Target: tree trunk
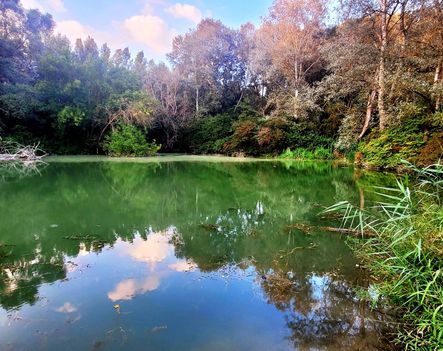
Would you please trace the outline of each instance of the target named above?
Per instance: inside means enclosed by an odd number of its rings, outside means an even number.
[[[396,71],[393,77],[389,95],[388,96],[388,101],[392,101],[395,95],[396,84],[399,80],[401,76],[402,68],[406,67],[405,60],[405,53],[408,41],[408,32],[410,27],[407,23],[407,0],[402,2],[401,6],[400,19],[400,29],[401,35],[400,39],[401,39],[400,53],[399,58],[401,62],[397,63]]]
[[[442,80],[443,60],[441,59],[440,59],[437,65],[434,78],[434,88],[437,89],[439,84]],[[435,105],[435,110],[438,111],[440,110],[442,103],[442,99],[441,94],[437,91],[435,95],[436,102]]]
[[[380,130],[385,130],[387,123],[386,119],[385,98],[385,55],[387,44],[387,0],[379,0],[380,5],[381,17],[381,40],[380,51],[379,66],[378,89],[378,102],[379,118],[379,122]]]
[[[373,110],[373,107],[376,95],[376,89],[373,89],[369,95],[368,98],[365,121],[363,128],[358,138],[359,139],[360,139],[364,136],[368,129],[372,114]]]
[[[293,114],[294,118],[298,119],[298,108],[297,108],[299,92],[299,68],[298,59],[295,59],[294,66],[294,83],[295,87],[294,90],[293,109]]]
[[[196,90],[196,99],[195,103],[196,113],[197,118],[199,114],[199,88],[197,85]]]

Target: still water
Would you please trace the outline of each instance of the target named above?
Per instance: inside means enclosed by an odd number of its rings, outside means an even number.
[[[331,163],[277,162],[179,156],[136,160],[109,160],[97,158],[55,158],[37,172],[18,176],[5,173],[0,179],[0,350],[374,350],[379,346],[383,317],[358,300],[354,289],[368,284],[363,273],[341,235],[322,231],[321,226],[337,225],[336,220],[318,216],[323,207],[345,199],[358,203],[372,201],[368,185],[384,181],[383,176],[361,173],[349,167],[340,167]]]

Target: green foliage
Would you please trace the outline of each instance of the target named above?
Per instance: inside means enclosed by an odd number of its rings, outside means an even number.
[[[300,126],[294,125],[288,131],[286,136],[287,142],[287,146],[293,148],[299,148],[297,147],[306,148],[312,150],[318,147],[327,148],[332,148],[334,144],[334,139],[328,136],[323,135],[312,129],[301,128]]]
[[[159,150],[161,146],[157,145],[155,141],[150,143],[146,141],[146,139],[142,131],[133,125],[119,124],[106,138],[103,147],[108,154],[112,156],[146,156],[154,154]]]
[[[397,181],[397,188],[378,188],[377,191],[382,200],[374,209],[366,210],[354,206],[346,201],[333,206],[326,211],[343,211],[343,225],[358,230],[363,234],[367,231],[374,233],[374,238],[367,240],[354,240],[350,242],[356,253],[377,278],[378,282],[370,287],[377,297],[372,302],[376,304],[383,304],[383,298],[387,298],[390,304],[396,309],[401,320],[397,332],[396,342],[406,350],[439,350],[443,344],[443,249],[443,209],[442,196],[443,166],[439,164],[431,165],[421,170],[409,165],[416,172],[417,180],[410,189],[407,185],[408,181]]]
[[[223,153],[224,149],[224,146],[232,132],[231,124],[233,116],[227,113],[218,115],[200,118],[195,120],[188,129],[185,131],[183,139],[185,144],[183,147],[189,149],[192,153],[205,154],[212,154]]]
[[[352,114],[347,114],[343,119],[340,127],[338,131],[338,136],[337,140],[335,144],[335,148],[340,152],[347,153],[356,151],[358,147],[357,142],[358,134],[360,133],[356,132],[362,127],[358,123],[356,116]]]
[[[395,167],[401,165],[401,160],[415,161],[421,149],[426,142],[425,137],[427,135],[425,119],[421,116],[417,116],[414,118],[410,118],[404,121],[398,126],[387,130],[383,132],[378,136],[371,139],[366,143],[364,142],[360,143],[359,148],[363,155],[363,162],[371,166],[384,167]]]
[[[288,159],[311,160],[329,160],[334,158],[332,151],[330,149],[326,149],[321,147],[317,147],[312,151],[302,148],[296,148],[293,152],[289,147],[281,154],[280,154],[279,158],[284,159]]]
[[[195,119],[182,138],[184,144],[181,148],[188,147],[192,153],[214,153],[260,155],[278,155],[284,150],[288,148],[295,150],[299,149],[300,154],[288,158],[313,159],[331,159],[334,140],[330,137],[320,134],[312,130],[279,117],[260,119],[254,110],[244,103],[237,113],[228,113],[207,117]]]
[[[60,126],[64,126],[69,123],[71,123],[75,126],[79,126],[85,117],[86,115],[84,111],[81,108],[77,107],[66,106],[59,112],[58,117],[58,122]]]

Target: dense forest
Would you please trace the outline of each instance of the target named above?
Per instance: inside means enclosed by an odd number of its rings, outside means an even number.
[[[323,159],[355,155],[355,161],[378,166],[396,166],[402,158],[421,164],[429,164],[441,158],[443,146],[443,0],[346,0],[334,5],[323,0],[275,0],[259,27],[246,23],[237,29],[229,28],[217,20],[206,18],[185,34],[175,37],[167,63],[157,63],[145,57],[142,51],[133,56],[127,47],[112,52],[106,43],[96,43],[93,37],[79,38],[74,44],[56,32],[53,17],[36,10],[25,10],[18,0],[1,0],[0,6],[0,133],[3,143],[40,144],[44,151],[55,154],[80,154],[145,155],[155,152],[177,152]]]

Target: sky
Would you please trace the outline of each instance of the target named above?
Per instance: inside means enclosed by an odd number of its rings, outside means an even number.
[[[238,28],[242,23],[250,22],[258,26],[261,22],[261,18],[266,15],[273,0],[185,0],[181,2],[173,0],[21,0],[23,6],[28,9],[33,8],[52,14],[56,24],[55,31],[65,35],[74,43],[77,38],[93,37],[99,46],[106,42],[113,49],[129,47],[134,56],[137,51],[143,50],[146,57],[166,61],[166,53],[171,51],[173,37],[177,35],[186,33],[197,25],[202,18],[209,17],[221,20],[227,27]]]

